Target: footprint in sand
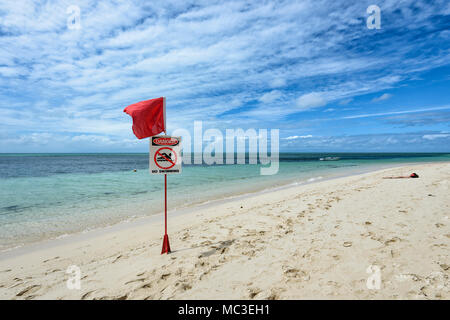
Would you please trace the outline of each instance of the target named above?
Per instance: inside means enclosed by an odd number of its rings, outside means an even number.
[[[126,258],[122,255],[118,255],[112,262],[113,263],[115,263],[121,259]]]
[[[401,239],[397,237],[395,237],[393,238],[388,240],[383,243],[387,246],[391,244],[396,242],[401,241]]]
[[[51,273],[56,273],[54,272],[63,271],[60,269],[54,269],[52,270],[51,270],[47,272],[45,272],[45,275],[47,275]]]
[[[343,244],[344,247],[351,247],[352,246],[352,242],[348,241],[345,241]]]
[[[440,266],[444,271],[448,271],[450,268],[450,266],[446,264],[440,264]]]
[[[152,287],[152,283],[150,282],[148,283],[147,283],[141,286],[140,288],[143,289],[150,289]]]
[[[140,278],[136,279],[125,282],[125,285],[137,282],[141,282],[146,280],[146,278]]]
[[[56,260],[60,258],[61,257],[57,256],[56,257],[49,259],[43,261],[43,263],[50,262],[48,261]]]
[[[16,294],[17,297],[21,297],[27,294],[30,294],[35,292],[37,291],[42,287],[39,285],[32,285],[28,287]]]
[[[249,298],[252,299],[256,297],[261,291],[260,289],[256,288],[251,288],[247,289],[249,290]]]
[[[86,299],[94,292],[96,291],[94,290],[90,291],[89,291],[81,296],[81,300],[85,300]]]
[[[180,288],[180,290],[185,291],[189,290],[193,287],[192,286],[190,283],[184,282],[177,282],[175,285],[175,286]]]
[[[286,269],[284,272],[285,276],[290,279],[300,280],[304,281],[308,281],[310,278],[310,277],[305,271],[294,268],[286,268]]]
[[[164,280],[168,278],[171,274],[172,273],[163,273],[160,278],[162,280]]]

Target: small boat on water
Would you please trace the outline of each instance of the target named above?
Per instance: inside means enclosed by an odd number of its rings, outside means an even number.
[[[340,160],[340,157],[326,157],[322,158],[319,158],[320,161],[335,161]]]

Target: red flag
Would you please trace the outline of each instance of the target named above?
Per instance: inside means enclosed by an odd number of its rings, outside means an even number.
[[[123,110],[133,118],[133,124],[132,128],[133,132],[138,139],[141,139],[156,135],[166,130],[165,123],[165,97],[161,97],[159,98],[143,101],[128,106]]]

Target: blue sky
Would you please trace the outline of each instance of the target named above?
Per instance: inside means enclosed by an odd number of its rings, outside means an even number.
[[[147,152],[149,141],[138,141],[131,132],[131,118],[122,112],[124,107],[134,102],[161,96],[167,96],[167,121],[169,133],[176,128],[192,129],[194,121],[203,121],[204,128],[280,129],[280,147],[282,151],[335,151],[450,152],[450,1],[256,1],[252,2],[234,1],[17,1],[0,2],[0,152]],[[367,7],[374,4],[381,8],[381,29],[367,29]],[[80,7],[80,29],[69,29],[67,8],[72,5]]]

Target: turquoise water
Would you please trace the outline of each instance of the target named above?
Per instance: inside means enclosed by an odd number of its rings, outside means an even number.
[[[148,155],[144,154],[0,154],[0,250],[32,242],[109,225],[132,218],[160,213],[163,209],[163,176],[150,175],[148,171]],[[260,165],[185,165],[181,175],[169,175],[168,183],[169,210],[217,199],[230,197],[240,194],[290,184],[300,184],[322,179],[362,172],[403,163],[419,162],[450,161],[450,154],[370,154],[362,153],[346,154],[290,153],[280,155],[280,168],[278,174],[270,176],[260,176]],[[338,161],[318,161],[327,157],[340,157]]]

